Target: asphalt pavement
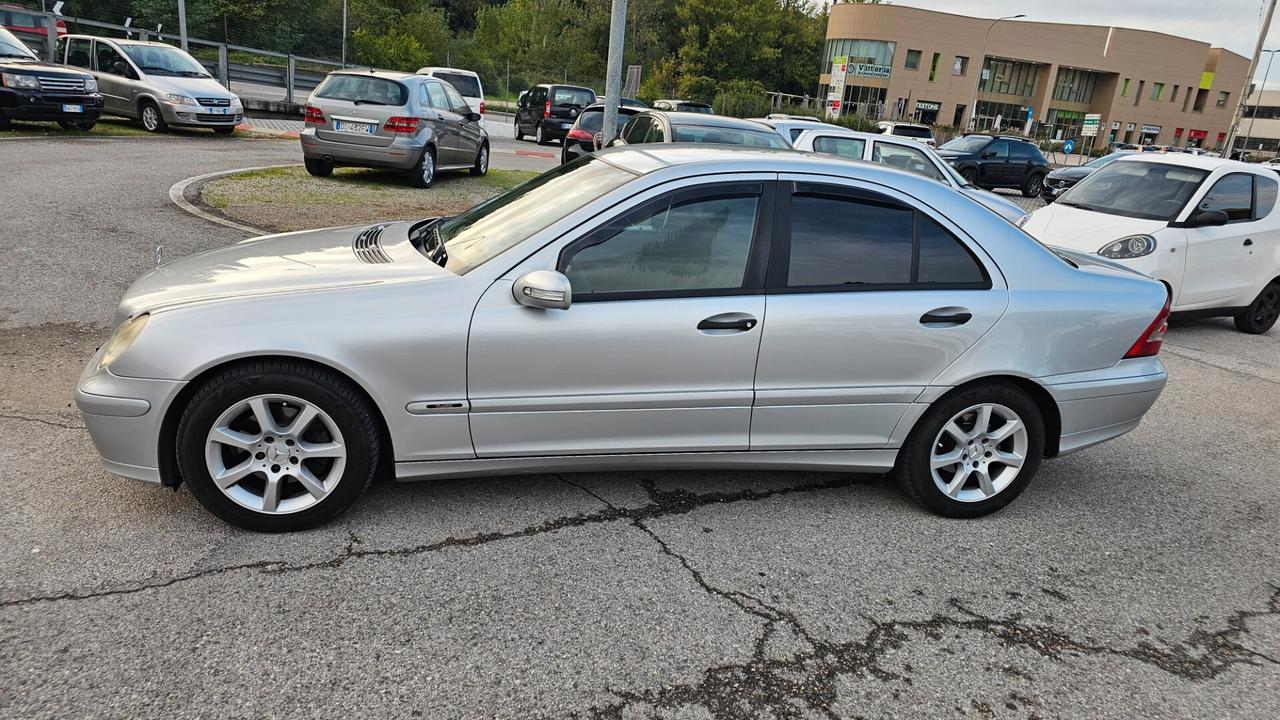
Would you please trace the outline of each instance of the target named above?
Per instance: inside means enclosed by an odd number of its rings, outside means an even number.
[[[246,236],[184,214],[166,199],[174,181],[220,169],[299,161],[297,142],[188,137],[0,141],[0,438],[0,717],[9,718],[402,718],[1272,718],[1280,716],[1280,526],[1276,447],[1280,440],[1280,332],[1246,337],[1218,319],[1175,325],[1162,352],[1172,379],[1140,429],[1106,445],[1046,463],[1028,492],[996,516],[974,521],[947,521],[920,511],[881,478],[840,474],[741,472],[574,474],[375,485],[355,509],[327,528],[285,536],[256,535],[224,526],[183,491],[162,490],[105,474],[70,400],[81,367],[106,336],[113,305],[131,281],[152,266],[157,244],[170,257],[225,245]]]

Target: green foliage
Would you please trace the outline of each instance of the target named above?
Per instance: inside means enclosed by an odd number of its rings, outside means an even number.
[[[718,87],[715,79],[707,76],[693,76],[687,75],[679,79],[676,94],[677,98],[683,100],[709,102],[717,95]]]
[[[722,85],[712,104],[717,113],[738,117],[762,117],[771,112],[770,104],[765,94],[765,86],[757,80],[733,80]]]

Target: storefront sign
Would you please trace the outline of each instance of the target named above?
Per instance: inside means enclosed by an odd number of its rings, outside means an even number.
[[[941,106],[940,102],[926,101],[921,100],[916,102],[916,110],[935,111],[940,111]]]
[[[891,66],[886,65],[863,63],[857,63],[852,65],[850,69],[853,75],[863,77],[882,78],[886,78],[890,77]]]
[[[847,56],[838,56],[833,58],[832,63],[827,101],[827,114],[831,119],[840,117],[846,78],[847,66]]]
[[[1126,129],[1127,132],[1130,132],[1134,131],[1136,126],[1135,123],[1128,123]]]
[[[1146,134],[1159,135],[1162,126],[1148,125],[1143,125],[1141,130],[1142,134]]]
[[[1188,134],[1188,138],[1191,140],[1204,140],[1207,136],[1207,131],[1201,130],[1191,129]]]
[[[1121,126],[1121,122],[1119,121],[1113,121],[1111,124],[1111,128],[1114,132],[1115,131],[1119,130]]]

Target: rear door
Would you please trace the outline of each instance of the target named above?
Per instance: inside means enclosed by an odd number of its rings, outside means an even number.
[[[473,164],[478,154],[480,145],[483,137],[483,132],[478,120],[471,120],[468,115],[479,112],[472,109],[460,93],[451,85],[445,84],[443,87],[455,120],[454,130],[457,155],[456,163],[463,164]]]
[[[779,206],[767,279],[766,321],[757,367],[751,437],[751,450],[884,448],[900,418],[928,385],[993,326],[1007,305],[1007,291],[996,269],[947,218],[897,192],[852,181],[784,175],[779,190]]]
[[[437,114],[437,119],[434,124],[437,138],[437,156],[440,165],[455,165],[461,163],[463,155],[461,148],[461,130],[462,118],[455,109],[448,93],[448,88],[442,81],[432,79],[425,84],[430,104]]]
[[[982,182],[997,185],[1008,184],[1012,182],[1009,167],[1009,142],[1004,140],[995,140],[983,149],[980,165],[980,177]]]

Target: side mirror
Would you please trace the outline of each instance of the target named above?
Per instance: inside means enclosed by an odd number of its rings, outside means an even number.
[[[478,122],[482,119],[482,115],[476,112],[471,111],[467,113],[465,117],[469,121],[474,122]]]
[[[1187,225],[1191,227],[1197,227],[1220,226],[1227,224],[1230,220],[1229,216],[1226,212],[1219,210],[1215,210],[1197,209],[1191,216],[1188,221]]]
[[[518,304],[536,308],[566,310],[571,306],[572,294],[570,282],[562,273],[550,270],[536,270],[520,276],[513,285],[513,296]]]

